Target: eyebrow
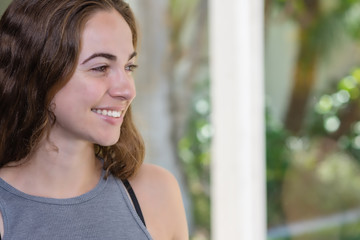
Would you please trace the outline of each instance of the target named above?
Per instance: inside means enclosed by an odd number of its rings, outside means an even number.
[[[116,61],[117,57],[114,55],[107,53],[95,53],[88,58],[81,63],[84,64],[93,59],[98,57],[102,57],[108,59],[112,61]],[[131,53],[128,60],[130,60],[136,56],[137,56],[137,52],[133,52],[132,55]]]
[[[103,53],[95,53],[88,58],[81,63],[84,64],[93,59],[98,57],[102,57],[108,59],[112,61],[115,61],[117,59],[116,56],[112,55],[113,54]]]
[[[134,53],[130,54],[128,61],[137,56],[137,52],[132,52]]]

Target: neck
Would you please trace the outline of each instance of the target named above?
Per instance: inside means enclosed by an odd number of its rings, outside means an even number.
[[[13,178],[8,180],[13,183],[13,186],[28,194],[38,196],[56,198],[69,198],[81,195],[89,191],[95,187],[98,182],[101,175],[101,162],[95,157],[93,144],[86,142],[59,142],[53,143],[45,140],[38,146],[40,146],[32,155],[25,159],[24,163],[14,168],[9,172],[14,171]]]

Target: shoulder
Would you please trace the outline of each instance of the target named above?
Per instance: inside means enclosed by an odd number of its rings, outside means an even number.
[[[169,191],[173,187],[178,185],[177,181],[173,175],[167,170],[159,166],[158,166],[151,164],[144,164],[140,167],[139,171],[129,180],[137,184],[145,185],[149,186],[150,185],[154,187],[158,186],[165,187],[170,187]]]
[[[145,198],[147,201],[143,204],[148,204],[155,208],[158,202],[167,202],[172,203],[175,201],[181,200],[181,195],[178,183],[175,177],[167,170],[161,167],[155,165],[149,164],[143,164],[140,168],[136,175],[129,179],[130,182],[133,187],[135,192],[141,198]]]
[[[140,168],[136,175],[129,179],[139,201],[148,228],[154,239],[188,239],[187,224],[180,189],[176,178],[167,170],[158,166],[150,164],[143,164]]]

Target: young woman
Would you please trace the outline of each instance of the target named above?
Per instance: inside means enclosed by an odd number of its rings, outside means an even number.
[[[144,149],[142,139],[134,127],[131,116],[131,103],[135,96],[135,87],[132,73],[135,68],[137,35],[134,17],[128,5],[121,0],[14,0],[3,15],[0,22],[0,224],[0,235],[2,240],[19,239],[158,239],[188,239],[187,225],[178,184],[172,175],[161,168],[143,163]]]

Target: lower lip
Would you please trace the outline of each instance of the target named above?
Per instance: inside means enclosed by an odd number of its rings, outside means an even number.
[[[97,115],[108,123],[112,125],[119,125],[123,122],[123,118],[122,116],[117,118],[112,117],[103,115],[96,113],[95,114]]]

